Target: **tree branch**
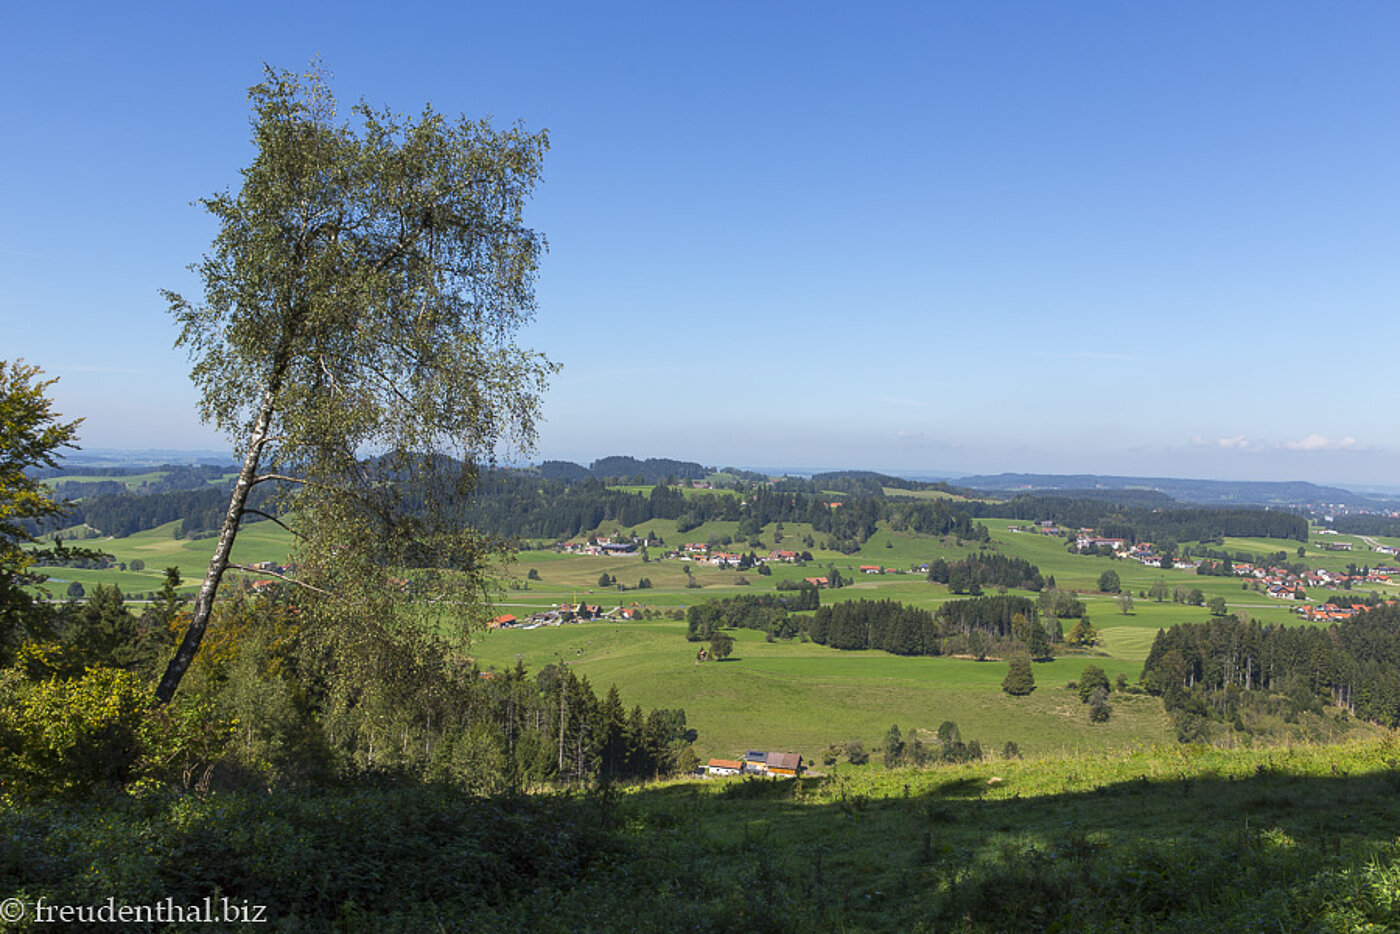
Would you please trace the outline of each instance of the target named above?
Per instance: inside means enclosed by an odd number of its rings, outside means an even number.
[[[257,509],[246,508],[242,511],[244,515],[256,515],[273,522],[280,527],[297,538],[305,539],[305,536],[300,532],[288,526],[277,517]]]
[[[252,486],[267,481],[281,481],[299,484],[305,484],[310,483],[306,479],[277,474],[267,474],[254,477],[249,485]]]
[[[291,584],[298,586],[327,597],[338,598],[338,595],[283,574],[265,569],[230,563],[227,568],[243,571],[252,574],[264,574],[274,577]]]

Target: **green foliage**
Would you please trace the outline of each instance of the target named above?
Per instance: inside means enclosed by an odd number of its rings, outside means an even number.
[[[7,661],[18,644],[28,637],[45,635],[49,621],[46,607],[24,588],[42,583],[45,577],[31,570],[40,560],[41,551],[28,547],[35,542],[34,524],[58,516],[65,507],[34,474],[36,468],[54,467],[62,449],[75,446],[79,421],[62,422],[46,393],[56,380],[43,380],[40,368],[17,361],[0,361],[0,665]]]
[[[904,764],[905,760],[906,744],[897,724],[892,724],[884,739],[884,764],[886,768],[895,768]]]
[[[1009,662],[1007,674],[1002,683],[1002,690],[1006,693],[1013,696],[1026,696],[1033,692],[1035,688],[1034,678],[1029,657],[1017,655],[1012,657]]]
[[[1097,644],[1099,638],[1099,634],[1086,615],[1077,620],[1066,639],[1069,644],[1081,647],[1091,647]]]
[[[358,678],[382,669],[378,649],[386,635],[422,622],[422,607],[480,605],[490,545],[451,512],[475,480],[474,460],[489,458],[502,440],[529,447],[544,381],[553,365],[511,341],[534,311],[533,283],[543,238],[524,223],[523,210],[539,173],[548,138],[516,127],[498,132],[488,121],[448,120],[427,107],[415,120],[357,105],[358,128],[339,119],[334,98],[318,68],[301,77],[271,69],[249,93],[255,154],[237,192],[221,192],[200,201],[219,226],[213,245],[197,269],[203,294],[193,300],[169,291],[165,297],[181,331],[176,343],[190,351],[202,416],[233,437],[244,455],[221,534],[183,640],[155,694],[168,703],[200,647],[236,535],[255,486],[278,483],[274,508],[297,525],[302,608],[340,662],[321,676]],[[404,567],[451,569],[408,588],[394,582]],[[364,450],[382,452],[368,462],[359,459]]]
[[[1106,686],[1096,686],[1087,698],[1089,709],[1089,717],[1092,722],[1097,723],[1107,722],[1110,718],[1112,712],[1112,708],[1108,701],[1109,692]]]
[[[1118,575],[1116,571],[1110,569],[1102,572],[1098,579],[1098,589],[1103,592],[1117,594],[1121,589],[1121,583]]]
[[[22,898],[60,904],[200,903],[211,890],[268,907],[282,927],[399,931],[434,930],[446,918],[468,917],[482,930],[672,930],[681,916],[687,928],[707,932],[744,929],[1030,931],[1058,927],[1078,931],[1389,930],[1399,925],[1400,850],[1389,831],[1400,819],[1392,772],[1393,741],[1341,746],[1220,752],[1182,747],[1027,761],[1011,758],[922,769],[875,770],[840,767],[827,779],[675,784],[615,791],[477,797],[453,789],[378,782],[304,792],[224,792],[0,808],[0,876],[18,881]]]
[[[134,762],[141,751],[141,732],[148,701],[147,688],[134,674],[116,669],[92,667],[75,676],[29,680],[13,668],[0,675],[0,771],[6,791],[24,797],[85,792],[104,786],[119,786],[129,780]],[[38,660],[32,656],[19,661],[24,668],[33,668]],[[49,657],[42,663],[57,668],[69,664]],[[36,647],[35,653],[52,654]]]
[[[1102,689],[1106,695],[1110,688],[1110,683],[1106,674],[1100,666],[1091,664],[1085,667],[1077,682],[1077,689],[1081,702],[1088,703],[1093,693],[1097,690]]]

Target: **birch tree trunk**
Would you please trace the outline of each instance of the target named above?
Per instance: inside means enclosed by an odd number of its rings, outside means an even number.
[[[193,606],[191,621],[176,653],[168,665],[155,692],[156,705],[169,703],[196,654],[206,631],[215,598],[223,575],[229,566],[231,553],[248,498],[257,479],[257,471],[274,412],[275,386],[270,384],[265,390],[257,418],[221,529],[220,535],[199,593]]]

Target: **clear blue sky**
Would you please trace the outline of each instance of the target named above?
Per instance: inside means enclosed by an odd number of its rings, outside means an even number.
[[[548,393],[537,455],[583,461],[619,452],[742,466],[854,467],[904,471],[1119,473],[1400,485],[1400,435],[1394,365],[1400,321],[1400,7],[1392,3],[1123,3],[721,4],[10,4],[0,62],[0,358],[23,357],[61,379],[54,392],[65,415],[84,416],[86,446],[220,448],[220,439],[197,422],[187,366],[157,290],[187,290],[214,228],[190,201],[235,183],[250,154],[245,93],[266,63],[296,70],[319,54],[343,104],[360,98],[411,113],[423,105],[550,130],[552,146],[530,216],[551,242],[538,285],[539,316],[521,339],[565,365]]]

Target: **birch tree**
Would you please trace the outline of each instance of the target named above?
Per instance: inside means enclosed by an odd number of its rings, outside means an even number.
[[[201,645],[224,573],[240,568],[231,557],[238,530],[251,518],[268,518],[286,527],[296,539],[294,567],[280,575],[328,613],[388,627],[397,617],[391,604],[402,594],[461,608],[485,585],[485,541],[426,507],[459,499],[471,484],[475,469],[503,447],[526,451],[533,440],[540,396],[553,363],[516,345],[514,337],[535,312],[534,282],[544,241],[522,218],[547,149],[547,135],[460,117],[452,120],[427,107],[412,118],[358,104],[344,121],[322,72],[300,75],[269,69],[249,93],[254,154],[239,187],[199,201],[219,225],[210,250],[194,267],[203,294],[163,293],[192,361],[202,417],[228,434],[242,459],[225,518],[182,642],[155,691],[158,704],[169,702]],[[249,506],[249,494],[263,483],[278,489],[274,507],[260,513]],[[409,567],[447,570],[408,580]]]

